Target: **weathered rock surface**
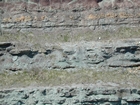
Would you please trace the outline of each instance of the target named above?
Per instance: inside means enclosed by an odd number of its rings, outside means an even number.
[[[81,6],[85,8],[92,8],[99,7],[106,8],[104,7],[108,8],[112,7],[116,8],[120,8],[127,7],[131,8],[135,6],[135,7],[139,6],[140,3],[139,0],[72,0],[74,1],[70,0],[1,0],[1,6],[5,6],[9,8],[7,9],[13,9],[13,8],[15,9],[16,7],[11,7],[11,5],[17,6],[16,4],[20,5],[19,8],[27,8],[25,9],[31,8],[29,9],[42,6],[43,7],[50,6],[52,8],[56,8],[58,9],[63,8],[67,9],[66,8],[78,7]]]
[[[129,2],[123,2],[123,0],[112,4],[110,0],[85,0],[83,1],[77,0],[73,3],[72,4],[72,0],[65,0],[61,2],[56,0],[50,0],[53,2],[49,3],[49,0],[41,0],[33,1],[29,0],[25,2],[23,1],[25,0],[19,0],[18,2],[12,1],[14,2],[7,1],[6,3],[6,0],[2,6],[2,4],[0,5],[5,12],[2,16],[3,17],[1,26],[3,30],[11,32],[32,32],[37,35],[52,32],[59,32],[63,33],[64,31],[68,32],[72,30],[78,31],[77,32],[81,30],[86,31],[87,29],[96,30],[102,30],[100,29],[106,30],[108,29],[113,30],[119,27],[124,27],[122,26],[129,27],[139,27],[140,19],[140,10],[139,6],[140,4],[139,0],[133,0],[133,3]],[[116,9],[112,9],[111,5],[116,6],[118,7]],[[72,5],[67,5],[70,4]]]
[[[27,48],[23,46],[21,47],[17,47],[17,45],[13,43],[6,42],[0,43],[0,50],[1,48],[0,55],[0,70],[10,70],[14,71],[19,70],[29,70],[34,68],[45,69],[78,69],[83,68],[90,69],[112,67],[114,68],[119,67],[139,67],[140,65],[140,46],[139,41],[140,39],[129,39],[125,40],[116,40],[114,44],[113,40],[112,42],[96,42],[98,41],[92,42],[87,42],[71,43],[69,42],[65,43],[61,43],[58,45],[54,44],[50,45],[46,44],[46,47],[44,44],[43,50],[37,49]]]
[[[140,27],[140,0],[115,0],[112,2],[110,2],[114,0],[0,0],[0,11],[5,11],[0,13],[0,22],[1,24],[0,31],[2,35],[2,30],[16,33],[20,32],[27,33],[33,33],[33,35],[50,34],[61,34],[70,32],[70,33],[74,32],[81,33],[87,30],[91,30],[96,33],[97,32],[93,30],[114,30],[120,27]],[[79,69],[83,68],[100,70],[100,68],[104,68],[103,70],[111,68],[111,70],[114,68],[140,67],[140,39],[129,39],[127,40],[121,40],[109,42],[100,42],[100,40],[93,42],[62,43],[58,44],[44,44],[43,48],[39,49],[35,49],[30,46],[24,45],[23,43],[5,42],[0,42],[0,72],[7,70],[10,71],[15,72],[23,70],[30,70],[36,68],[40,70],[43,69]],[[87,87],[59,87],[44,88],[28,89],[5,89],[0,91],[0,105],[140,105],[140,89],[122,89],[99,87]],[[22,43],[23,45],[19,47]]]
[[[47,88],[43,87],[45,88],[38,88],[34,89],[34,88],[17,89],[1,90],[0,93],[0,105],[140,105],[140,98],[139,89],[126,89],[108,88],[103,88],[85,87],[59,87]]]

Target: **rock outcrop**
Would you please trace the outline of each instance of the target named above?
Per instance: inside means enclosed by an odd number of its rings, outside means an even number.
[[[30,33],[37,36],[37,35],[56,34],[61,33],[60,37],[64,33],[70,35],[74,30],[77,34],[89,30],[90,30],[94,33],[98,32],[94,30],[111,30],[111,31],[115,30],[119,27],[140,27],[140,11],[139,4],[140,4],[139,0],[132,0],[120,1],[113,2],[105,0],[83,0],[85,1],[77,0],[73,1],[69,0],[63,0],[57,1],[59,0],[25,0],[27,1],[21,0],[16,1],[14,0],[6,0],[0,2],[0,5],[4,11],[3,18],[1,26],[4,31],[15,32],[20,34],[20,32],[26,33]],[[103,66],[112,67],[136,67],[140,66],[139,43],[138,39],[135,44],[131,43],[117,42],[123,45],[117,45],[115,44],[111,46],[110,42],[106,45],[95,42],[92,47],[92,42],[87,43],[85,42],[83,43],[81,42],[77,44],[72,44],[72,46],[69,46],[70,43],[62,45],[46,46],[43,49],[43,51],[35,50],[29,46],[19,48],[15,45],[11,43],[0,43],[0,66],[1,70],[6,69],[12,70],[17,69],[15,70],[24,69],[30,69],[33,67],[38,67],[44,69],[53,69],[82,68],[86,68],[105,67]],[[110,5],[116,6],[115,8],[111,8]],[[60,8],[56,7],[61,4]],[[125,5],[122,7],[120,6]]]
[[[129,40],[120,40],[115,42],[117,43],[111,42],[81,42],[73,44],[69,42],[58,45],[55,44],[49,45],[44,46],[42,50],[40,49],[35,49],[28,47],[23,46],[18,48],[16,44],[7,42],[0,43],[0,70],[10,70],[14,71],[19,70],[24,70],[36,68],[45,69],[79,69],[81,68],[92,69],[104,67],[104,68],[109,67],[114,67],[112,68],[121,67],[139,67],[140,65],[140,50],[139,39],[135,39],[133,40],[127,39]]]
[[[22,1],[14,2],[16,1],[9,1],[2,3],[1,4],[2,9],[6,12],[3,14],[2,26],[3,30],[11,32],[34,32],[34,34],[42,34],[44,33],[61,31],[63,33],[64,30],[71,31],[73,28],[76,32],[78,29],[83,30],[88,30],[86,29],[97,30],[101,29],[105,30],[108,29],[113,30],[119,27],[125,26],[126,27],[139,27],[140,19],[140,10],[139,6],[140,4],[139,0],[133,0],[133,3],[125,2],[115,2],[115,4],[114,4],[116,8],[112,8],[111,4],[112,6],[111,0],[83,0],[85,1],[77,0],[73,1],[69,0],[65,0],[61,2],[56,0],[52,0],[51,3],[47,0],[36,0],[38,1],[33,0],[33,1],[29,0],[28,2]]]
[[[77,4],[77,6],[88,7],[92,8],[99,7],[107,7],[107,8],[111,6],[113,7],[115,6],[120,8],[121,6],[121,8],[124,7],[130,7],[139,6],[139,2],[140,4],[139,0],[2,0],[1,2],[1,6],[5,6],[10,7],[7,9],[11,9],[13,7],[9,6],[12,4],[13,5],[17,4],[16,3],[22,7],[31,8],[33,8],[39,6],[45,7],[47,6],[51,6],[53,8],[66,8],[75,7]],[[13,8],[15,8],[14,6]]]
[[[132,39],[130,34],[130,39],[123,40],[119,40],[115,39],[106,41],[107,40],[99,40],[103,37],[98,36],[97,40],[87,41],[73,41],[68,42],[68,36],[81,35],[90,30],[91,34],[92,35],[103,30],[102,32],[108,32],[105,30],[109,30],[112,34],[119,28],[126,27],[132,27],[136,28],[140,27],[140,0],[0,0],[0,30],[2,38],[0,44],[0,73],[7,71],[9,71],[5,73],[13,73],[13,72],[17,75],[19,71],[32,70],[50,70],[54,69],[61,70],[59,69],[72,70],[82,69],[103,70],[111,70],[123,68],[123,69],[128,68],[137,67],[137,70],[139,70],[140,64],[140,39],[138,38]],[[108,86],[104,87],[99,87],[96,85],[89,87],[91,86],[83,87],[85,86],[65,87],[42,87],[37,88],[37,87],[13,89],[6,89],[0,90],[0,105],[140,105],[140,89],[132,88],[119,88],[115,85],[111,87]],[[63,38],[66,41],[63,43],[50,43],[45,40],[39,39],[39,35],[45,37],[49,40],[48,36],[55,35],[61,39],[65,33],[67,36]],[[33,45],[32,40],[35,36],[37,40],[42,41],[41,45],[36,41],[36,45]],[[13,33],[17,35],[18,33],[20,37],[13,37],[19,41],[17,42],[13,41],[11,37]],[[33,37],[29,37],[23,36],[22,38],[23,33],[28,35]],[[29,38],[28,43],[23,40],[28,38]],[[11,40],[4,41],[7,37]]]
[[[111,89],[103,88],[85,87],[78,88],[78,87],[58,87],[54,88],[38,88],[34,89],[34,88],[21,89],[1,90],[0,93],[0,99],[1,105],[139,105],[140,103],[140,90],[138,89],[123,89],[109,88]]]

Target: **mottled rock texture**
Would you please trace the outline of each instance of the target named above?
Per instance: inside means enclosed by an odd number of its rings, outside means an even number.
[[[125,6],[126,7],[128,7],[139,6],[139,2],[140,4],[139,0],[1,0],[1,5],[4,6],[2,5],[6,4],[6,6],[10,4],[16,5],[14,4],[16,3],[20,4],[24,7],[27,7],[28,5],[32,5],[32,7],[40,5],[38,6],[50,6],[54,8],[58,8],[56,7],[62,8],[63,5],[65,7],[63,8],[68,8],[67,6],[73,7],[77,5],[83,6],[84,7],[88,7],[92,8],[101,6],[101,8],[104,4],[104,8],[106,5],[107,7],[112,6],[112,7],[114,6],[121,7],[121,8]]]
[[[22,70],[27,70],[35,68],[44,69],[80,69],[78,68],[92,69],[104,67],[104,68],[109,67],[115,67],[113,68],[120,67],[139,67],[140,65],[140,52],[139,39],[131,39],[127,40],[120,40],[110,43],[112,42],[85,42],[73,43],[73,44],[69,42],[65,43],[62,43],[58,45],[57,44],[47,45],[47,42],[44,46],[42,50],[30,48],[29,46],[22,45],[21,47],[17,47],[20,46],[16,43],[5,43],[7,42],[0,43],[0,70],[9,70],[13,71]]]
[[[1,90],[0,93],[0,99],[1,105],[140,105],[140,98],[139,89],[121,89],[109,88],[111,89],[103,88],[84,87],[79,88],[73,87],[64,87],[66,88],[60,87],[56,87],[58,88],[40,88],[36,89],[32,88],[22,89],[17,89]]]
[[[120,40],[113,40],[104,42],[100,42],[100,35],[96,42],[91,42],[85,41],[81,42],[57,43],[53,44],[42,41],[43,46],[38,46],[36,42],[35,50],[32,46],[31,39],[30,37],[28,42],[21,43],[22,38],[20,32],[29,34],[31,36],[38,36],[39,41],[39,35],[43,35],[50,34],[48,35],[56,34],[56,37],[60,32],[60,36],[64,33],[70,33],[67,35],[74,35],[74,31],[77,34],[90,31],[92,32],[92,35],[98,31],[94,30],[112,30],[109,32],[112,32],[118,28],[123,27],[140,27],[140,0],[0,0],[0,11],[1,9],[0,19],[1,25],[0,29],[1,35],[5,35],[3,33],[7,31],[13,33],[20,34],[19,36],[20,42],[14,42],[12,41],[8,42],[4,42],[4,41],[0,43],[0,72],[5,71],[5,70],[14,72],[24,70],[28,70],[35,69],[39,70],[44,69],[48,70],[51,69],[73,69],[71,70],[80,69],[97,69],[103,68],[103,70],[116,68],[120,67],[124,68],[135,67],[140,67],[140,39]],[[44,88],[28,89],[5,89],[0,91],[0,105],[140,105],[140,89],[121,89],[99,88],[95,88],[96,86],[91,88],[87,87],[88,88],[83,87],[71,88],[64,87],[56,88]],[[67,37],[64,37],[64,40],[67,41]]]
[[[27,1],[21,0],[17,1],[7,1],[1,2],[1,8],[5,11],[3,15],[2,23],[1,27],[6,31],[13,32],[33,32],[36,34],[41,34],[50,32],[54,32],[61,31],[63,34],[63,30],[71,31],[72,28],[76,31],[80,31],[77,29],[84,30],[90,29],[93,30],[97,30],[101,29],[105,30],[108,29],[113,30],[117,28],[118,27],[124,26],[139,27],[140,19],[140,1],[138,0],[131,0],[133,1],[125,0],[117,0],[113,2],[110,0],[73,0],[75,1],[69,0],[59,0],[61,1],[55,0],[32,0],[34,1],[29,0]]]

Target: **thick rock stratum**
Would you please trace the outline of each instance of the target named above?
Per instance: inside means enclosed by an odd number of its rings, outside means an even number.
[[[0,97],[1,105],[139,105],[140,103],[140,90],[134,89],[117,89],[109,88],[111,89],[102,88],[84,87],[79,88],[75,87],[67,87],[63,88],[61,87],[58,87],[54,88],[43,88],[35,89],[31,88],[25,89],[16,89],[6,90],[0,91]]]
[[[31,47],[23,45],[22,46],[18,43],[12,43],[4,42],[0,43],[0,65],[1,71],[8,70],[14,71],[23,70],[27,70],[36,68],[43,69],[82,69],[80,68],[89,69],[101,68],[103,67],[109,69],[109,67],[115,68],[118,67],[123,67],[127,68],[132,67],[139,67],[140,65],[140,44],[139,39],[129,39],[125,40],[119,40],[114,43],[114,41],[110,42],[103,42],[97,41],[93,42],[82,42],[74,43],[68,42],[56,44],[51,44],[51,45],[47,43],[40,49],[33,49],[33,47],[29,48]]]

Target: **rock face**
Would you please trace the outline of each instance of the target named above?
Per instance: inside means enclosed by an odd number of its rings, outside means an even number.
[[[0,93],[0,99],[1,105],[42,105],[139,105],[140,103],[140,90],[136,89],[117,89],[95,88],[86,87],[80,88],[74,88],[66,87],[64,88],[61,87],[57,88],[49,88],[31,89],[21,89],[1,90]]]
[[[78,4],[82,5],[80,6],[90,7],[94,7],[101,6],[102,8],[103,4],[105,6],[109,6],[107,7],[112,6],[112,7],[114,6],[121,7],[125,5],[125,7],[139,6],[139,2],[140,4],[139,0],[72,0],[74,1],[70,0],[1,0],[1,4],[3,6],[2,4],[8,4],[9,6],[9,2],[11,5],[11,3],[13,4],[17,3],[20,4],[24,4],[24,6],[30,5],[39,6],[37,5],[42,6],[51,6],[55,8],[59,6],[61,6],[60,8],[65,5],[65,9],[67,7],[66,4],[68,4],[70,6],[76,6]]]
[[[33,33],[34,35],[47,34],[52,33],[56,34],[60,33],[61,34],[65,33],[70,32],[70,34],[74,31],[78,33],[85,31],[89,29],[96,33],[97,32],[93,30],[114,30],[118,27],[140,27],[140,11],[139,4],[140,4],[139,0],[115,0],[112,3],[111,0],[77,0],[73,1],[69,0],[25,0],[6,0],[0,2],[0,5],[5,12],[4,12],[1,26],[4,31],[14,32]],[[93,46],[91,46],[93,42],[85,43],[80,42],[78,45],[74,44],[71,46],[66,45],[54,46],[45,46],[42,51],[35,50],[29,47],[17,48],[15,44],[9,43],[0,43],[0,64],[1,70],[6,69],[14,70],[24,69],[30,69],[34,67],[38,67],[44,69],[50,69],[54,68],[56,69],[79,68],[86,68],[105,67],[103,66],[112,67],[136,67],[140,66],[139,44],[119,42],[117,43],[122,43],[122,45],[115,45],[110,46],[109,42],[106,47],[102,44],[94,42]]]
[[[21,2],[20,0],[17,2],[13,1],[1,2],[1,7],[5,12],[3,15],[2,24],[1,26],[3,30],[11,32],[33,32],[38,35],[38,33],[43,34],[41,33],[55,32],[59,31],[63,32],[64,30],[71,31],[73,28],[76,32],[79,28],[81,30],[85,30],[89,29],[94,30],[99,30],[101,29],[106,30],[108,29],[113,30],[119,27],[124,27],[122,26],[129,27],[127,26],[134,27],[139,27],[140,19],[140,7],[139,9],[140,1],[138,0],[133,0],[133,2],[124,1],[113,2],[113,5],[111,1],[112,0],[74,0],[76,1],[68,0],[59,0],[61,1],[55,0],[51,0],[51,2],[48,1],[50,0],[28,0],[28,2],[23,0]]]
[[[33,69],[33,68],[46,69],[78,69],[82,68],[89,69],[112,67],[116,68],[117,67],[139,67],[140,65],[140,52],[139,39],[134,39],[132,42],[132,38],[131,40],[120,40],[115,42],[117,43],[103,42],[80,42],[76,44],[77,43],[65,43],[58,45],[47,45],[43,47],[45,49],[39,50],[25,47],[21,48],[23,47],[18,48],[16,44],[3,42],[4,43],[0,43],[0,70],[12,70],[10,71]]]
[[[122,27],[140,27],[140,0],[0,0],[0,11],[5,11],[0,13],[0,28],[1,36],[3,32],[15,33],[18,34],[22,33],[26,33],[37,36],[39,41],[39,35],[54,34],[58,35],[60,32],[60,37],[64,33],[70,33],[71,37],[76,31],[76,34],[88,32],[89,29],[94,33],[101,30],[111,30],[111,32],[116,29]],[[26,45],[21,42],[22,37],[18,43],[14,42],[0,42],[0,73],[6,70],[14,72],[26,70],[36,69],[43,70],[56,69],[58,70],[63,69],[67,70],[72,69],[93,69],[100,70],[101,67],[104,70],[120,68],[140,67],[140,39],[115,40],[103,42],[100,41],[100,35],[98,40],[90,42],[85,41],[70,43],[49,44],[42,41],[43,47],[34,49],[30,43]],[[99,87],[72,87],[44,88],[28,89],[8,89],[0,90],[0,105],[140,105],[140,89],[123,89]]]

